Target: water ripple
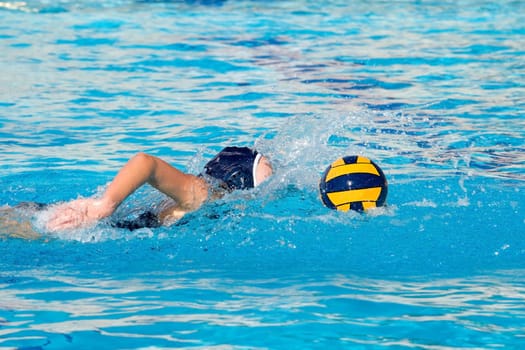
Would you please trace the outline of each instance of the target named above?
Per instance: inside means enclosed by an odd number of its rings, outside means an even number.
[[[110,339],[124,345],[128,337],[140,342],[151,340],[169,346],[203,346],[222,328],[222,342],[234,346],[243,346],[270,348],[286,338],[294,330],[303,330],[297,336],[306,345],[310,339],[307,329],[316,328],[316,343],[321,346],[340,344],[377,346],[391,344],[431,347],[435,344],[442,344],[440,348],[455,348],[459,345],[471,348],[484,348],[484,337],[491,336],[492,346],[517,344],[525,327],[518,320],[524,317],[525,286],[516,283],[515,278],[521,271],[509,271],[497,275],[447,279],[437,278],[421,281],[386,280],[342,275],[327,275],[313,279],[299,275],[287,275],[276,278],[238,279],[209,272],[186,271],[177,274],[141,276],[117,280],[103,275],[93,278],[72,276],[53,276],[43,271],[33,271],[15,279],[3,278],[0,285],[2,292],[2,344],[8,346],[14,342],[43,344],[48,341],[55,345],[74,344],[88,336],[94,340]],[[243,330],[245,337],[235,339],[223,332],[228,328],[234,335]],[[271,334],[263,338],[257,338],[261,333],[272,328]],[[63,338],[49,337],[48,334],[62,334]],[[442,338],[444,332],[450,335],[446,340]],[[401,326],[405,331],[395,333]],[[44,284],[37,287],[36,280]]]

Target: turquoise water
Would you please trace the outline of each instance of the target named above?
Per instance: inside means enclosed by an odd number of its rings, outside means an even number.
[[[389,348],[460,349],[521,348],[525,341],[525,283],[524,276],[525,188],[525,3],[518,1],[324,1],[114,1],[103,2],[71,1],[0,2],[0,207],[10,209],[21,201],[58,202],[98,194],[128,158],[140,150],[159,156],[182,169],[196,174],[214,153],[229,144],[255,146],[270,157],[277,172],[267,183],[253,191],[233,194],[192,214],[170,227],[132,231],[115,229],[103,222],[94,228],[54,234],[42,230],[43,215],[32,216],[21,210],[16,220],[29,219],[37,239],[19,239],[9,230],[0,231],[0,348],[31,349],[90,348],[110,349],[175,348],[236,349],[298,349]],[[381,165],[389,181],[388,207],[366,215],[332,212],[321,205],[317,191],[318,176],[336,157],[361,153]],[[163,197],[149,188],[143,188],[120,208],[115,217],[131,217]]]

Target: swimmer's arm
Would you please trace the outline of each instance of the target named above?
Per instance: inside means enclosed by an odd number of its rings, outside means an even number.
[[[106,206],[110,212],[108,216],[130,195],[143,184],[147,183],[176,201],[180,207],[189,210],[195,210],[207,199],[207,186],[204,180],[196,176],[184,173],[170,165],[161,159],[144,153],[139,153],[131,159],[128,162],[120,171],[108,187],[101,200],[104,201]]]
[[[5,206],[0,207],[0,239],[7,237],[14,237],[28,239],[35,239],[39,238],[39,234],[32,227],[30,219],[26,217],[11,207]]]
[[[111,215],[125,199],[146,182],[178,202],[178,207],[185,212],[197,210],[207,198],[207,186],[204,180],[193,175],[183,173],[159,158],[143,153],[138,153],[122,168],[110,184],[101,198],[97,199],[90,198],[73,201],[58,207],[48,222],[48,230],[62,230],[86,225]]]
[[[168,225],[173,223],[177,221],[183,217],[186,214],[193,210],[189,210],[177,204],[174,205],[166,208],[160,212],[158,218],[161,223],[164,224]]]

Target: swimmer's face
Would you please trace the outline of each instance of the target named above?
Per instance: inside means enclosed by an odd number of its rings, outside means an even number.
[[[266,179],[272,175],[273,171],[272,167],[268,159],[264,156],[263,155],[260,159],[256,169],[256,184],[260,184],[266,180]]]

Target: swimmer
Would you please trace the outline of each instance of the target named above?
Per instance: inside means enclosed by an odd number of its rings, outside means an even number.
[[[272,167],[268,159],[257,151],[247,147],[226,147],[205,165],[203,173],[196,175],[184,173],[157,157],[143,153],[139,153],[129,160],[118,173],[106,189],[100,198],[87,198],[79,199],[49,207],[50,217],[46,225],[48,231],[60,231],[88,226],[112,215],[122,202],[136,190],[144,184],[149,184],[172,199],[169,206],[162,209],[159,213],[147,212],[143,214],[136,220],[117,222],[113,226],[131,229],[143,227],[155,227],[172,223],[183,217],[187,213],[197,210],[208,200],[214,199],[234,190],[242,190],[256,187],[267,179],[273,172]]]

